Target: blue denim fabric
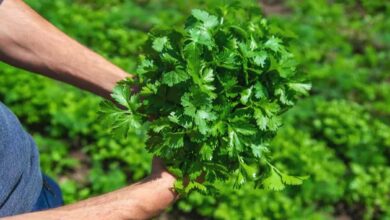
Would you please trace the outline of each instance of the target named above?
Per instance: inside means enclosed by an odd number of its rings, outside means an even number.
[[[43,175],[43,184],[41,193],[39,197],[32,210],[33,211],[41,211],[45,210],[62,206],[63,204],[62,194],[60,189],[56,182],[55,182],[49,177],[45,175]]]
[[[30,135],[25,132],[17,118],[0,102],[0,217],[13,215],[30,212],[39,197],[42,190],[42,177],[39,162],[38,152],[35,144]]]

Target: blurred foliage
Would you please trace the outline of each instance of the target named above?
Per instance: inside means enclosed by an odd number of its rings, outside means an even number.
[[[236,191],[228,184],[221,184],[222,193],[214,197],[206,197],[195,193],[177,203],[171,210],[171,219],[177,219],[181,216],[186,219],[331,219],[337,217],[346,217],[350,219],[390,219],[390,61],[390,2],[381,0],[265,0],[261,2],[268,17],[292,37],[291,48],[301,65],[299,70],[308,74],[313,84],[311,98],[301,102],[286,115],[283,127],[273,142],[274,159],[278,167],[289,169],[293,174],[307,173],[311,177],[302,186],[290,187],[281,192],[255,190],[249,186]],[[0,63],[0,100],[9,106],[18,116],[33,136],[40,148],[42,169],[51,176],[55,176],[61,184],[67,203],[115,189],[143,178],[149,172],[151,155],[145,153],[143,141],[133,136],[125,140],[113,139],[99,122],[97,112],[100,99],[69,86],[4,65]],[[194,0],[188,1],[170,0],[44,0],[36,1],[28,0],[29,4],[62,30],[126,70],[133,73],[137,63],[140,45],[147,39],[147,31],[157,24],[171,26],[181,22],[193,7],[210,7],[223,0]]]

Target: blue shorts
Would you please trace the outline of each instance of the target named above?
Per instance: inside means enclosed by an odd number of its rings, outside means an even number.
[[[0,101],[0,217],[11,216],[33,211],[38,211],[57,207],[63,204],[60,188],[54,181],[42,174],[40,167],[39,156],[38,150],[34,141],[30,135],[25,131],[16,116],[4,105]]]
[[[43,183],[42,190],[39,197],[32,210],[33,211],[41,211],[58,207],[62,206],[64,204],[61,191],[57,183],[54,181],[49,177],[45,175],[43,175]]]

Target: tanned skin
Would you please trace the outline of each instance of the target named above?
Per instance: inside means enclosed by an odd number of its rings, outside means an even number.
[[[83,46],[63,33],[39,15],[21,0],[0,0],[0,60],[15,66],[67,83],[96,94],[105,98],[109,98],[111,91],[117,82],[131,76],[99,55]],[[46,211],[31,213],[5,218],[3,220],[11,220],[28,219],[32,220],[39,219],[51,220],[58,219],[86,220],[91,219],[97,220],[148,219],[156,216],[176,200],[177,195],[172,189],[175,180],[174,176],[167,172],[161,160],[155,158],[151,175],[142,181],[119,190],[59,208]]]
[[[131,76],[119,68],[95,53],[80,44],[63,33],[40,16],[21,0],[5,0],[1,3],[0,10],[0,59],[12,65],[47,76],[51,78],[65,82],[104,97],[108,97],[116,82],[125,78]]]

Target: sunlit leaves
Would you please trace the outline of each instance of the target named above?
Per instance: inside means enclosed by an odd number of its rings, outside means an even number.
[[[282,173],[281,176],[282,180],[285,184],[292,185],[300,185],[304,182],[303,181],[309,178],[308,176],[293,176],[287,175]]]
[[[263,112],[259,109],[254,109],[254,116],[256,120],[256,123],[259,129],[265,131],[267,127],[269,120],[267,116],[263,114]]]
[[[311,84],[305,83],[289,83],[288,85],[290,89],[291,89],[297,92],[297,93],[301,93],[302,94],[307,95],[309,90],[311,89]]]
[[[123,106],[128,107],[128,101],[130,98],[130,88],[121,86],[117,86],[113,89],[111,97],[118,103]]]
[[[181,70],[174,70],[176,71],[171,71],[163,75],[162,83],[167,85],[171,87],[174,85],[184,81],[190,78],[189,77],[189,76],[185,71]]]
[[[240,98],[241,103],[245,105],[249,100],[252,94],[253,88],[254,87],[249,87],[251,88],[246,89],[242,92],[241,93],[241,100]]]
[[[267,146],[263,144],[258,145],[252,144],[251,146],[252,152],[255,157],[259,158],[263,157],[263,155],[269,152],[269,150]]]
[[[144,61],[143,59],[137,69],[137,73],[141,75],[142,74],[143,74],[153,71],[155,67],[153,61],[148,59],[144,59]]]
[[[160,38],[156,38],[153,42],[153,46],[152,44],[153,49],[154,49],[158,52],[162,52],[164,48],[164,46],[165,48],[168,42],[168,38],[166,37],[162,37]]]
[[[285,187],[285,185],[284,185],[280,175],[274,170],[276,169],[271,168],[270,175],[262,181],[263,187],[266,189],[274,190],[279,191],[284,189]]]
[[[266,61],[268,57],[269,56],[265,53],[267,52],[262,51],[258,53],[253,57],[253,59],[254,63],[259,66],[263,68],[264,66],[265,68]]]
[[[270,39],[265,42],[265,47],[270,49],[275,52],[279,52],[285,47],[281,44],[282,42],[282,40],[274,36],[273,35]]]
[[[212,28],[218,25],[218,18],[215,16],[209,14],[208,12],[197,9],[193,9],[195,10],[192,10],[192,15],[197,19],[203,23],[205,28],[210,29],[208,28]]]
[[[212,113],[205,110],[198,110],[195,115],[194,120],[195,123],[198,127],[199,132],[202,134],[206,135],[209,130],[208,121],[214,120],[216,116]]]
[[[213,39],[210,33],[206,30],[197,28],[192,28],[194,29],[189,30],[190,39],[196,44],[201,44],[206,46],[211,47],[214,45]]]
[[[285,188],[285,184],[288,185],[299,185],[303,183],[303,181],[309,178],[308,176],[293,176],[283,173],[274,167],[271,167],[270,175],[266,178],[265,178],[262,183],[264,187],[264,188],[279,191],[279,190],[283,190]]]
[[[126,109],[113,108],[105,113],[113,120],[112,128],[130,130],[129,126],[146,127],[148,150],[165,160],[169,169],[180,179],[176,184],[176,190],[180,193],[188,193],[194,190],[209,194],[213,181],[235,178],[236,188],[251,181],[256,186],[280,191],[287,185],[301,184],[303,178],[288,176],[276,169],[269,161],[272,148],[270,142],[282,124],[280,115],[295,103],[299,95],[306,95],[310,86],[299,81],[296,76],[296,64],[291,53],[287,49],[282,36],[269,33],[268,22],[255,22],[257,15],[250,15],[254,10],[237,10],[234,6],[226,9],[224,18],[202,10],[194,9],[184,28],[176,30],[166,30],[150,34],[151,38],[146,48],[147,53],[140,63],[136,80],[114,90],[113,99]],[[141,92],[137,94],[131,94],[129,89],[137,83]],[[203,173],[206,182],[200,183],[195,181]],[[188,178],[186,184],[180,180]]]
[[[204,82],[209,83],[213,82],[214,80],[214,76],[213,69],[206,69],[202,78]]]
[[[257,99],[262,99],[267,97],[268,95],[268,93],[265,87],[259,82],[257,82],[254,86],[254,94]]]

